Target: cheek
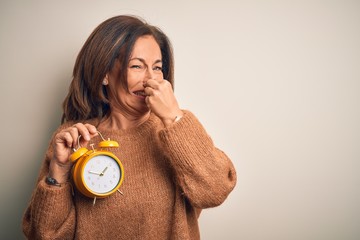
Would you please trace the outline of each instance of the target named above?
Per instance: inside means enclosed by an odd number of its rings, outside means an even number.
[[[157,72],[155,74],[155,78],[158,79],[164,79],[164,76],[162,71]]]
[[[107,87],[109,101],[111,102],[115,102],[121,98],[123,98],[120,96],[126,96],[127,92],[121,85],[120,83],[118,84],[113,83],[115,82],[111,82]]]
[[[136,89],[139,90],[137,89],[142,88],[139,86],[143,86],[143,83],[145,78],[144,74],[140,73],[136,73],[132,72],[134,73],[128,74],[128,77],[127,82],[129,91]]]

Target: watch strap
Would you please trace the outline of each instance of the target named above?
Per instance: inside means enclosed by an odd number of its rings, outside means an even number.
[[[61,185],[62,184],[58,183],[58,181],[54,178],[48,176],[45,178],[45,182],[49,185],[53,186],[57,186],[60,187]]]

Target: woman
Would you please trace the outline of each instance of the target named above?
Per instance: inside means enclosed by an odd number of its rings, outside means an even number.
[[[63,105],[64,110],[62,124],[53,136],[40,172],[37,185],[23,219],[23,230],[26,236],[32,239],[200,239],[198,220],[201,209],[217,206],[223,202],[236,184],[236,173],[232,163],[222,151],[216,148],[197,118],[189,111],[181,110],[173,93],[173,57],[170,42],[162,31],[133,16],[117,16],[107,20],[98,26],[86,41],[77,58],[73,73],[74,77]],[[121,187],[122,194],[116,193],[106,198],[100,199],[93,206],[93,200],[84,196],[72,187],[70,175],[72,165],[69,160],[73,148],[77,148],[77,141],[81,134],[80,145],[84,146],[100,140],[98,131],[108,138],[119,142],[120,148],[112,151],[121,160],[125,170],[125,179]]]

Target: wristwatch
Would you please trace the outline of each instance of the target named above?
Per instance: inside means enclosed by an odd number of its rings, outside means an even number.
[[[47,176],[45,180],[45,182],[49,185],[56,186],[60,187],[61,185],[61,184],[57,182],[57,180],[51,177]]]

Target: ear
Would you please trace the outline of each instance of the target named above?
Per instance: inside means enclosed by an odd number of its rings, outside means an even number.
[[[108,74],[106,74],[105,78],[103,80],[102,84],[106,86],[106,84],[107,86],[109,82],[108,79]]]

